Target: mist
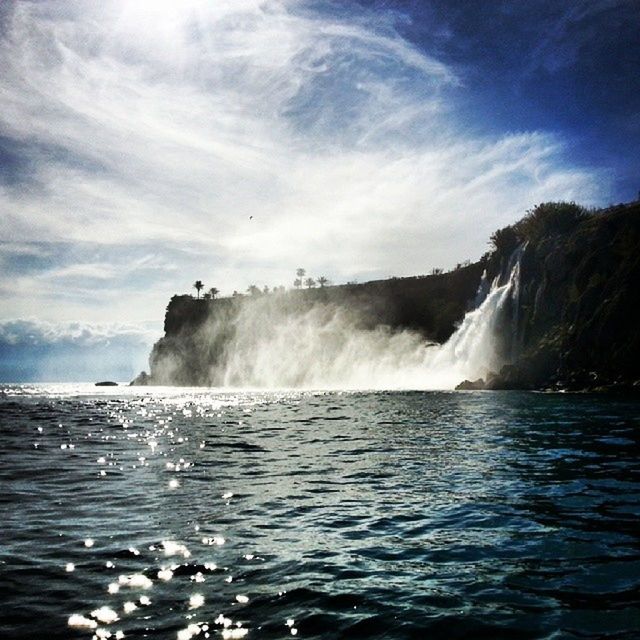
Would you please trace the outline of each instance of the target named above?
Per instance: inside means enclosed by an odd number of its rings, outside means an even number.
[[[375,302],[363,300],[353,296],[343,304],[319,297],[311,301],[301,295],[281,293],[248,297],[214,307],[206,321],[194,331],[185,327],[185,334],[170,343],[160,341],[152,355],[154,384],[183,384],[197,372],[199,381],[214,387],[336,389],[452,389],[463,380],[483,378],[491,371],[497,371],[508,359],[510,326],[514,305],[510,304],[518,292],[519,262],[516,258],[502,276],[498,276],[489,288],[482,282],[474,308],[466,314],[448,341],[441,345],[428,340],[417,330],[392,328],[383,322],[384,310],[376,307]]]

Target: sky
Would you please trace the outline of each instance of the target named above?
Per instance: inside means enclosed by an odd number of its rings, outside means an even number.
[[[2,0],[0,10],[0,380],[70,379],[95,376],[127,378],[143,368],[151,343],[160,335],[165,306],[172,294],[189,292],[196,278],[226,294],[254,285],[292,285],[297,267],[337,283],[422,274],[483,255],[491,232],[520,218],[536,202],[571,199],[592,207],[633,200],[640,189],[640,12],[636,0],[545,0],[476,2],[471,0],[350,1],[258,0]]]

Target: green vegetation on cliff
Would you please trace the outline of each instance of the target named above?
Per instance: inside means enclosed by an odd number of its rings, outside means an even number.
[[[518,356],[487,382],[490,388],[534,388],[593,389],[609,387],[628,387],[640,379],[640,336],[637,313],[640,308],[640,202],[589,212],[575,204],[547,203],[532,210],[522,221],[495,234],[493,240],[497,248],[490,260],[490,269],[497,270],[499,261],[504,261],[513,243],[527,242],[522,263],[517,333],[521,342]]]

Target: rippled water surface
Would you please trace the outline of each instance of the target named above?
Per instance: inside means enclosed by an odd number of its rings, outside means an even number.
[[[190,390],[23,386],[0,389],[0,480],[2,508],[0,559],[0,638],[9,638],[222,638],[617,638],[640,638],[639,402],[617,398],[517,393],[269,393]]]

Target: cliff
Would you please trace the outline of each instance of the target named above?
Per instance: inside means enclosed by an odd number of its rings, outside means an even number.
[[[477,262],[444,274],[202,301],[188,295],[174,296],[166,309],[165,334],[150,354],[150,375],[143,374],[133,383],[148,384],[267,386],[341,385],[341,372],[349,370],[349,384],[367,384],[375,369],[379,385],[432,365],[439,372],[444,354],[455,363],[449,372],[458,375],[470,348],[475,349],[474,363],[485,353],[487,340],[492,348],[480,379],[463,383],[459,388],[490,389],[554,389],[579,390],[640,388],[640,334],[635,311],[640,308],[640,202],[590,212],[572,203],[545,203],[534,208],[519,222],[492,235],[493,250]],[[496,310],[479,309],[473,322],[485,322],[481,332],[468,326],[466,313],[488,295],[490,283],[511,293]],[[455,333],[448,350],[428,347],[446,342]]]
[[[273,324],[299,318],[295,331],[296,336],[302,331],[328,334],[337,323],[343,331],[373,331],[380,327],[396,330],[408,330],[420,335],[422,341],[443,342],[453,333],[457,323],[472,306],[485,261],[480,261],[447,273],[425,276],[393,279],[293,291],[241,296],[211,300],[195,299],[189,295],[174,295],[167,306],[164,325],[165,335],[154,345],[150,358],[150,375],[141,374],[133,384],[221,385],[229,383],[217,365],[230,358],[230,344],[237,342],[239,333],[250,336],[249,340],[273,339]],[[294,378],[290,381],[293,386],[299,381]],[[234,384],[240,384],[243,379],[235,379]]]
[[[640,202],[579,215],[568,225],[541,229],[530,238],[522,256],[518,319],[515,331],[519,343],[514,361],[488,377],[486,386],[493,389],[516,388],[532,389],[547,388],[573,390],[623,389],[633,387],[640,379],[640,332],[638,328],[638,311],[640,307]],[[505,251],[492,255],[494,270],[498,260],[504,260]],[[520,230],[522,241],[528,230]]]

